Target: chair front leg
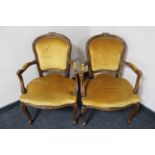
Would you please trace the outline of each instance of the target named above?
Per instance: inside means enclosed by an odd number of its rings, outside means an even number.
[[[87,110],[86,106],[82,106],[82,111],[81,111],[83,119],[82,122],[82,126],[86,126],[87,124],[87,115],[86,114]]]
[[[31,124],[32,123],[32,119],[31,115],[28,110],[26,106],[22,103],[20,103],[20,107],[22,112],[24,113],[28,120],[28,123]]]
[[[78,108],[77,104],[76,104],[72,106],[73,110],[73,117],[72,115],[73,124],[76,125],[77,123],[77,116]]]
[[[139,110],[139,103],[133,106],[132,107],[132,108],[128,115],[128,123],[131,124],[134,117],[137,113]]]

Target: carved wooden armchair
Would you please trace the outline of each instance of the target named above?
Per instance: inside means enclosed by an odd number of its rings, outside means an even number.
[[[126,44],[123,39],[117,36],[105,33],[98,35],[94,36],[88,40],[86,46],[87,56],[88,60],[86,64],[81,64],[80,69],[80,86],[81,88],[82,102],[83,126],[85,126],[87,121],[86,114],[87,108],[91,108],[108,111],[119,110],[128,107],[132,107],[132,109],[128,116],[128,123],[132,123],[131,122],[134,116],[138,110],[140,99],[138,95],[139,83],[142,73],[136,66],[128,62],[124,61],[124,56],[126,49]],[[127,80],[121,77],[122,67],[123,69],[124,65],[126,65],[132,69],[137,75],[136,83],[134,89],[132,86]],[[83,75],[84,73],[84,66],[88,64],[89,79],[84,81]]]
[[[34,41],[33,45],[33,49],[35,56],[35,60],[31,62],[25,64],[21,69],[16,72],[20,80],[20,84],[22,96],[21,94],[20,99],[20,103],[21,111],[25,114],[28,119],[28,123],[32,123],[32,118],[26,106],[30,106],[41,109],[55,109],[64,107],[68,106],[72,106],[73,110],[73,123],[76,124],[76,114],[78,109],[77,106],[77,75],[78,77],[77,68],[77,64],[70,60],[71,50],[71,43],[69,39],[65,36],[61,34],[53,33],[48,33],[50,34],[43,35],[39,37]],[[36,64],[39,72],[39,77],[34,79],[28,83],[27,87],[25,87],[23,79],[22,74],[27,68],[31,66]],[[69,78],[70,68],[71,63],[73,65],[74,71],[74,79]],[[52,71],[55,71],[54,73],[46,74]],[[62,71],[64,75],[60,74]],[[57,73],[56,71],[61,71]]]

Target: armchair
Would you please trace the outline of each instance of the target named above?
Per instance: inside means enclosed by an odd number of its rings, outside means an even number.
[[[17,75],[20,81],[20,86],[22,95],[20,97],[20,106],[21,110],[26,116],[30,125],[32,122],[32,118],[26,106],[31,106],[35,108],[44,109],[55,109],[70,106],[73,108],[73,124],[76,124],[77,122],[76,116],[78,108],[77,105],[77,92],[78,88],[77,83],[78,78],[77,65],[76,63],[70,60],[71,50],[71,43],[69,39],[65,36],[61,34],[55,33],[49,33],[39,37],[34,41],[33,45],[33,49],[35,56],[35,60],[32,61],[23,65],[23,67],[17,71]],[[25,87],[23,78],[22,74],[32,65],[37,65],[39,73],[39,77],[34,79],[28,83],[27,87]],[[72,64],[74,71],[74,79],[69,78],[70,68]],[[55,72],[48,73],[53,70]]]
[[[86,127],[87,120],[86,113],[88,108],[92,108],[100,110],[111,111],[120,110],[128,107],[132,108],[128,115],[128,123],[131,123],[133,118],[138,111],[139,107],[140,98],[138,94],[139,86],[142,73],[136,66],[131,63],[124,61],[124,56],[126,49],[126,44],[123,39],[117,36],[105,33],[98,35],[94,36],[87,41],[86,48],[88,61],[84,64],[81,64],[80,69],[80,87],[82,98],[82,109],[83,121],[82,125]],[[137,75],[136,83],[134,87],[125,79],[121,75],[122,70],[125,64],[131,68]],[[86,80],[84,80],[84,68],[86,65],[88,66],[89,78]]]

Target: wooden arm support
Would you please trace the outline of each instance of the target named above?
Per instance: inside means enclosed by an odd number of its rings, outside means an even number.
[[[29,62],[23,65],[23,67],[17,71],[17,75],[19,78],[20,82],[20,86],[22,94],[25,94],[26,93],[26,89],[24,83],[23,76],[22,78],[22,73],[26,71],[26,69],[32,65],[36,64],[36,63],[35,59],[34,61]]]
[[[73,62],[75,61],[69,60],[69,62],[72,66],[73,64],[74,76],[74,81],[75,83],[73,93],[75,95],[77,95],[78,87],[78,67],[77,63]]]
[[[80,88],[81,96],[85,96],[86,94],[85,88],[84,75],[84,68],[85,64],[81,64],[80,67]]]
[[[134,71],[137,75],[137,77],[135,85],[133,92],[136,94],[138,93],[139,88],[140,80],[142,76],[142,72],[133,64],[129,62],[125,62],[126,65]]]

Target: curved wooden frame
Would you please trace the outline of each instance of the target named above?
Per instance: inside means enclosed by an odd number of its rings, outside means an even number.
[[[20,69],[17,71],[17,75],[20,81],[20,83],[21,93],[24,94],[27,92],[22,75],[29,67],[35,64],[37,67],[39,72],[39,76],[42,77],[43,77],[43,72],[47,72],[54,69],[51,68],[50,70],[41,70],[39,64],[39,62],[36,50],[34,46],[37,40],[43,37],[58,37],[65,40],[68,44],[69,46],[67,60],[67,66],[65,70],[65,76],[69,78],[70,69],[70,65],[73,65],[74,71],[74,79],[73,79],[75,84],[73,92],[73,95],[77,96],[78,84],[78,77],[77,64],[70,60],[71,54],[71,50],[72,48],[70,40],[65,36],[64,35],[53,32],[50,32],[50,33],[43,35],[35,39],[33,43],[33,49],[35,56],[35,60],[34,60],[23,65],[22,69]],[[32,119],[31,115],[28,110],[26,106],[31,106],[35,108],[42,109],[57,109],[69,106],[72,106],[73,110],[73,124],[76,124],[77,122],[77,117],[76,117],[78,109],[77,102],[77,101],[74,103],[69,103],[71,104],[65,103],[63,104],[65,105],[57,106],[37,106],[30,103],[26,103],[20,102],[20,106],[21,110],[26,116],[30,124],[32,123]]]
[[[118,36],[107,33],[101,33],[103,34],[96,35],[92,37],[87,41],[86,46],[86,51],[88,60],[87,63],[83,64],[81,64],[80,69],[80,87],[81,97],[86,96],[86,85],[87,81],[84,81],[84,66],[87,65],[88,65],[89,79],[94,78],[94,73],[107,71],[110,72],[114,72],[116,77],[120,77],[121,75],[122,69],[124,64],[125,64],[133,70],[137,75],[137,77],[134,89],[133,88],[133,93],[137,94],[139,89],[139,85],[140,79],[142,75],[142,72],[134,65],[128,62],[126,62],[124,61],[126,49],[127,49],[127,46],[125,42],[122,38],[118,37]],[[101,70],[94,72],[92,69],[90,56],[89,51],[89,43],[96,38],[101,37],[105,37],[103,36],[108,37],[112,37],[121,41],[124,46],[123,52],[121,58],[118,70],[114,71],[106,70]],[[139,103],[134,103],[136,104],[131,104],[127,106],[119,108],[101,108],[93,106],[88,106],[82,105],[82,109],[81,112],[83,116],[83,120],[82,125],[85,126],[86,126],[86,122],[87,120],[86,116],[86,112],[88,108],[91,108],[99,110],[110,111],[115,111],[123,109],[130,107],[132,108],[128,115],[128,123],[131,123],[134,117],[138,111],[139,107]]]

